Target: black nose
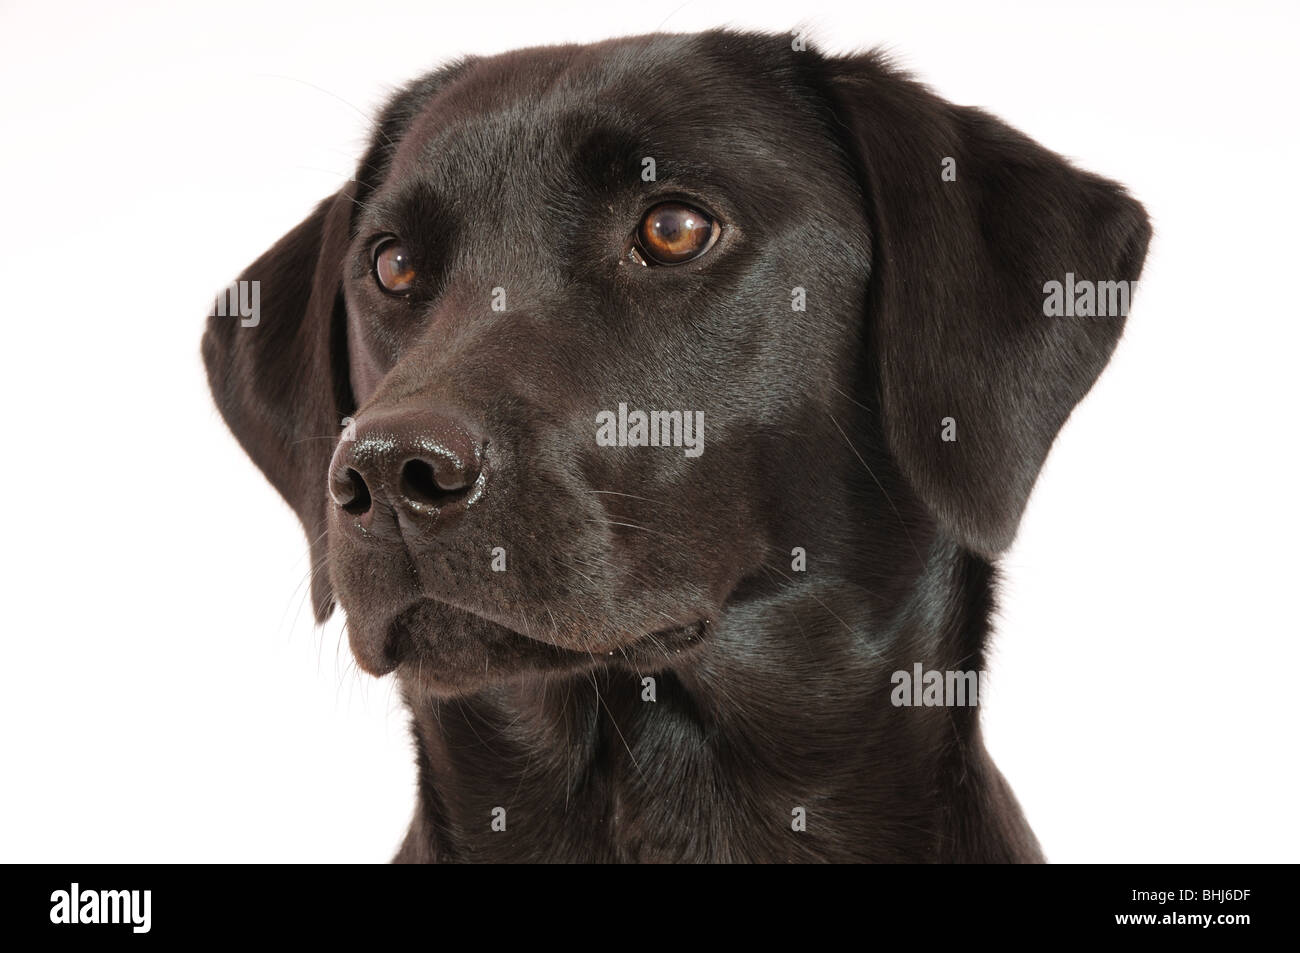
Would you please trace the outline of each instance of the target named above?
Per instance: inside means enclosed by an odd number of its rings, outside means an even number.
[[[335,505],[361,525],[371,527],[376,510],[394,511],[401,523],[412,518],[428,520],[464,506],[477,497],[482,485],[485,443],[472,427],[450,415],[407,404],[364,413],[345,431],[331,461],[329,491]]]

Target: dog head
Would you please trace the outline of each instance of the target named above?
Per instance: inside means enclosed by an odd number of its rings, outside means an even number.
[[[941,536],[985,558],[1009,546],[1040,467],[1061,425],[1101,372],[1121,334],[1124,315],[1057,316],[1044,306],[1049,282],[1131,282],[1138,278],[1150,232],[1143,210],[1115,184],[1080,171],[981,111],[950,105],[871,55],[832,59],[778,37],[719,32],[529,50],[456,64],[409,85],[384,109],[355,177],[239,276],[261,289],[257,325],[211,317],[202,348],[216,402],[241,444],[300,516],[312,545],[314,610],[323,619],[339,599],[359,665],[453,694],[525,672],[688,656],[738,598],[754,598],[796,549],[835,556],[842,572],[869,546],[877,563],[913,564],[928,541]]]

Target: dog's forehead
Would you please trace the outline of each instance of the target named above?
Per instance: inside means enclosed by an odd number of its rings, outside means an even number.
[[[787,149],[816,124],[814,110],[796,94],[788,80],[777,79],[782,50],[749,50],[754,62],[721,54],[706,35],[666,35],[635,38],[587,46],[564,46],[527,49],[474,61],[424,102],[394,153],[391,167],[395,180],[423,180],[439,188],[459,190],[508,178],[543,183],[563,173],[558,162],[620,163],[619,174],[634,178],[644,173],[647,159],[698,167],[754,162]]]

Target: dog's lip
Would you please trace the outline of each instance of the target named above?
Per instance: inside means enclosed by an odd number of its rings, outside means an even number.
[[[625,641],[579,649],[557,644],[537,637],[480,611],[446,598],[423,595],[392,615],[385,628],[391,635],[407,613],[421,604],[441,604],[488,623],[511,636],[559,655],[587,661],[611,658],[632,662],[669,662],[703,643],[714,621],[702,615],[687,623],[633,636]],[[401,666],[413,648],[409,643],[399,648],[399,655],[393,659],[384,674]]]
[[[591,654],[626,658],[630,660],[634,655],[647,660],[662,655],[665,662],[704,641],[712,622],[708,618],[700,618],[694,622],[679,626],[667,628],[635,637],[629,642],[610,648],[594,649]]]

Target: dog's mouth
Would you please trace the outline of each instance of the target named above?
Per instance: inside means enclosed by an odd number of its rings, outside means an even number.
[[[394,671],[405,685],[439,694],[459,694],[532,674],[581,671],[602,665],[622,666],[637,672],[660,671],[683,661],[705,642],[713,621],[702,617],[684,624],[642,633],[631,633],[615,641],[596,640],[580,648],[562,646],[543,636],[550,632],[545,610],[536,625],[508,626],[472,611],[425,597],[397,613],[380,632],[367,634],[349,620],[349,637],[360,668],[377,677]]]

